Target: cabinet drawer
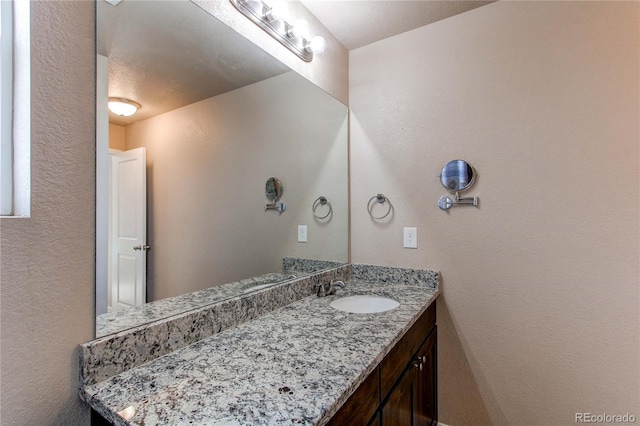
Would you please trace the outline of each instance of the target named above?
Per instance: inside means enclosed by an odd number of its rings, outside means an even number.
[[[433,303],[421,316],[416,322],[383,360],[380,364],[380,391],[381,395],[384,399],[392,388],[416,353],[429,333],[436,323],[436,303]]]
[[[352,425],[365,425],[371,420],[379,406],[380,402],[379,385],[379,369],[377,366],[359,387],[332,418],[327,425],[333,426]]]

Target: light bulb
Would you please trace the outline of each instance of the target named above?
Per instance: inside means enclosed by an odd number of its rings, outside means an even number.
[[[265,14],[265,17],[270,21],[277,20],[281,20],[286,21],[288,13],[288,6],[285,0],[271,0],[264,2],[268,9]]]
[[[131,116],[136,113],[139,108],[142,106],[138,103],[125,98],[113,97],[109,97],[108,102],[108,107],[110,111],[117,115],[126,117]]]
[[[321,36],[314,36],[305,48],[306,48],[306,50],[316,54],[319,54],[325,51],[326,47],[326,43],[325,39]]]
[[[291,35],[294,37],[309,38],[310,34],[310,30],[309,25],[307,21],[303,19],[297,19],[294,23],[291,29]]]

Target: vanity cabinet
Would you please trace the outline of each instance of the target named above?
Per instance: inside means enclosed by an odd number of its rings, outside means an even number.
[[[329,424],[337,426],[340,425],[366,425],[378,411],[380,403],[379,384],[379,368],[377,367],[358,388],[332,418]]]
[[[436,306],[434,302],[423,314],[363,383],[345,403],[328,424],[333,426],[346,425],[406,426],[429,426],[437,424],[437,343]]]
[[[424,426],[430,426],[437,423],[436,402],[436,332],[435,327],[421,347],[411,365],[406,369],[381,408],[382,416],[382,425],[387,426],[403,426],[407,425]]]

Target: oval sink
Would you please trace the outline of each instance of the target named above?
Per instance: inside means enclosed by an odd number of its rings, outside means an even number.
[[[387,297],[370,295],[356,295],[352,296],[348,296],[337,299],[330,303],[331,307],[338,310],[351,313],[376,313],[388,311],[398,307],[400,304],[396,301]]]

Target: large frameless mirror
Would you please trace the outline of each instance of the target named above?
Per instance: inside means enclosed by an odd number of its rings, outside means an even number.
[[[104,156],[108,165],[96,173],[112,200],[98,203],[96,215],[110,218],[106,230],[97,225],[97,336],[102,336],[197,307],[193,303],[212,303],[310,272],[285,269],[283,258],[311,260],[305,265],[333,265],[348,262],[347,110],[345,106],[190,1],[122,1],[116,6],[97,0],[97,51],[109,68],[100,73],[100,56],[97,87],[105,87],[104,112],[99,99],[97,120],[107,128],[98,139],[98,157]],[[264,210],[265,177],[276,176],[287,184],[287,214],[275,215]],[[137,113],[126,118],[106,111],[106,97],[128,98],[141,106]],[[320,194],[331,200],[332,212],[331,221],[318,222],[311,207]],[[308,241],[301,245],[297,240],[297,225],[308,225]],[[145,178],[138,178],[131,159],[138,152]],[[113,224],[113,219],[144,210],[139,219]],[[146,179],[146,184],[138,185],[147,195],[132,195],[127,191]],[[273,195],[267,183],[267,194],[278,196],[278,182],[273,181]],[[165,300],[180,297],[181,307]],[[100,137],[109,139],[102,146]],[[137,231],[147,234],[136,238]]]

